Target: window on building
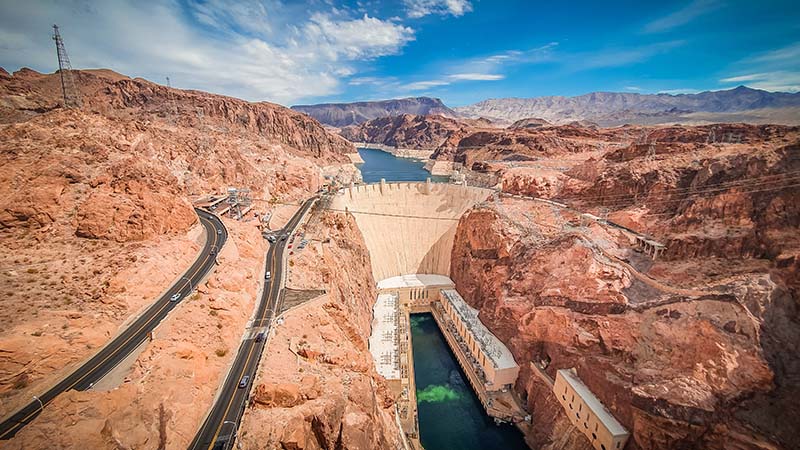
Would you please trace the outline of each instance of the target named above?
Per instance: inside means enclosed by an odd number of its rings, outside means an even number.
[[[602,443],[601,446],[601,450],[606,450],[606,448]]]
[[[587,422],[584,422],[584,425],[585,429],[588,429],[588,426]]]
[[[566,400],[566,399],[565,395],[562,395],[562,398],[565,402]]]
[[[582,411],[582,404],[583,403],[579,404],[579,411]]]
[[[577,411],[576,413],[576,417],[579,419],[580,419],[580,415]]]
[[[617,441],[616,446],[616,448],[620,448],[620,441]]]
[[[592,439],[595,440],[596,440],[597,437],[595,433],[592,433]]]
[[[572,404],[571,403],[568,405],[571,411],[573,408]]]

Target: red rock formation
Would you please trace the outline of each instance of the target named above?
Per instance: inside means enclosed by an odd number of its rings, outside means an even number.
[[[481,319],[508,345],[523,370],[516,388],[527,401],[538,431],[531,439],[542,448],[552,448],[559,440],[567,420],[556,403],[548,399],[550,387],[540,381],[529,364],[546,361],[548,374],[554,377],[556,369],[576,367],[580,377],[634,435],[629,448],[727,448],[731,445],[750,449],[752,441],[771,446],[772,433],[749,432],[750,424],[734,416],[745,409],[743,400],[772,392],[775,374],[765,353],[761,320],[753,320],[751,306],[770,309],[769,296],[788,296],[786,288],[768,281],[772,287],[766,296],[751,300],[744,293],[770,278],[770,274],[756,271],[743,276],[719,275],[708,279],[700,287],[715,296],[680,296],[648,286],[633,278],[630,270],[606,256],[597,246],[606,247],[605,252],[629,254],[615,236],[593,229],[579,233],[536,225],[541,233],[533,240],[524,215],[506,214],[505,209],[516,209],[536,217],[535,222],[558,222],[547,209],[507,200],[500,206],[472,211],[461,220],[454,246],[452,276],[458,289],[480,312]]]
[[[797,388],[800,377],[797,270],[800,223],[797,152],[800,147],[798,127],[733,125],[626,130],[641,137],[571,161],[565,149],[532,165],[501,169],[504,191],[560,200],[582,211],[608,215],[611,220],[654,236],[668,246],[663,258],[654,262],[633,250],[621,230],[596,224],[582,228],[580,218],[569,210],[525,200],[506,200],[468,212],[460,222],[453,251],[452,277],[467,300],[480,309],[481,318],[511,349],[523,369],[516,388],[526,399],[538,429],[528,438],[543,448],[557,448],[568,423],[530,363],[544,363],[550,377],[560,368],[576,367],[581,378],[633,434],[628,448],[797,448]]]
[[[40,74],[26,68],[12,75],[0,72],[0,243],[6,250],[0,257],[0,321],[4,324],[0,337],[0,414],[5,414],[63,374],[66,367],[87,357],[112,336],[127,318],[154,300],[194,258],[202,235],[188,196],[222,192],[228,186],[251,188],[259,210],[267,209],[269,199],[294,200],[307,197],[321,182],[321,167],[346,163],[345,153],[352,151],[351,143],[327,132],[309,117],[270,103],[252,103],[202,92],[171,89],[140,79],[132,79],[106,70],[80,71],[75,73],[84,106],[69,110],[60,107],[61,88],[58,74]]]
[[[394,418],[394,400],[383,380],[376,372],[366,343],[371,330],[372,306],[377,295],[370,267],[369,253],[354,220],[342,214],[326,212],[313,216],[305,232],[306,238],[313,243],[290,259],[291,271],[289,286],[294,289],[323,289],[328,293],[284,314],[285,321],[271,338],[260,367],[250,408],[246,413],[239,432],[243,448],[321,448],[368,449],[401,448],[400,433]]]

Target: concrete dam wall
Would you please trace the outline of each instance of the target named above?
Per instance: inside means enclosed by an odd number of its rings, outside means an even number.
[[[356,186],[344,189],[344,193],[336,195],[330,207],[339,210],[347,210],[353,215],[363,235],[371,256],[373,277],[378,281],[395,276],[409,274],[437,274],[449,276],[453,241],[459,218],[470,207],[487,199],[493,191],[487,189],[448,184],[413,182],[409,183],[386,183]]]

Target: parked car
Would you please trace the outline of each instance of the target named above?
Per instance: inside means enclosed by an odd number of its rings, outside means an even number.
[[[179,300],[181,296],[181,293],[177,293],[170,297],[170,302],[175,302]]]
[[[265,333],[263,332],[259,332],[255,339],[255,342],[259,343],[263,341],[265,337]]]
[[[248,375],[244,375],[246,376],[243,376],[238,386],[238,388],[244,388],[248,385],[250,376]]]

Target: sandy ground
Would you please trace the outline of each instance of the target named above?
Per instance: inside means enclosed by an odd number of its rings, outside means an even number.
[[[194,260],[205,238],[203,228],[198,223],[185,236],[164,237],[145,243],[122,244],[104,241],[53,240],[46,245],[15,248],[4,239],[6,251],[0,252],[0,306],[0,321],[2,325],[0,342],[0,413],[8,414],[60,379],[97,351],[155,300]]]
[[[190,442],[205,416],[238,346],[245,325],[252,314],[266,250],[266,243],[252,224],[225,221],[231,236],[220,255],[220,264],[197,292],[184,300],[156,330],[155,339],[146,346],[120,384],[106,392],[69,392],[60,396],[32,423],[6,444],[6,448],[89,448],[184,449]]]

